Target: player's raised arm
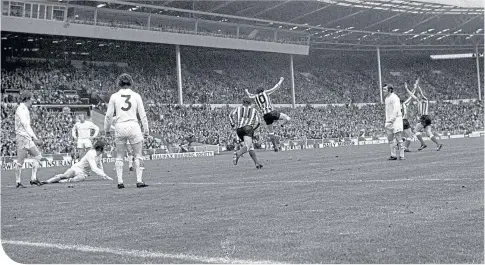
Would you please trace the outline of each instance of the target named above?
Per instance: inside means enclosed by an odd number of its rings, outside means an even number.
[[[409,104],[413,98],[411,95],[404,101],[403,105],[405,106],[409,105]],[[407,90],[409,94],[409,92],[407,82],[405,82],[405,86],[406,92]],[[413,91],[411,91],[412,95],[414,95],[416,91],[416,86],[415,88],[414,86]]]
[[[284,79],[285,78],[281,77],[278,83],[272,88],[266,91],[265,92],[269,95],[275,91],[276,91],[277,88],[279,88],[284,80]]]
[[[251,99],[256,97],[256,95],[255,94],[251,94],[248,90],[249,89],[245,89],[245,92],[250,99],[251,97]]]
[[[406,90],[409,95],[412,99],[418,100],[418,99],[413,92],[409,91],[408,86],[407,88],[407,84],[406,83],[405,88]]]
[[[112,123],[112,119],[114,114],[114,96],[113,94],[110,98],[110,102],[109,100],[107,111],[105,116],[104,127],[105,132],[108,133]]]
[[[72,136],[75,140],[77,137],[77,123],[73,126],[72,131]]]
[[[422,98],[426,101],[428,101],[428,100],[425,96],[420,86],[418,84],[417,87],[419,91]]]
[[[148,135],[149,133],[149,126],[147,117],[146,113],[141,96],[138,96],[137,98],[138,102],[137,106],[137,110],[140,120],[142,124],[145,135]]]
[[[99,127],[93,123],[92,124],[91,130],[92,129],[94,129],[95,132],[94,133],[92,137],[92,138],[96,138],[98,136],[99,132]]]
[[[18,115],[19,113],[20,122],[25,129],[29,136],[32,137],[33,140],[38,141],[38,139],[33,130],[30,123],[30,119],[28,117],[27,109],[20,109]]]

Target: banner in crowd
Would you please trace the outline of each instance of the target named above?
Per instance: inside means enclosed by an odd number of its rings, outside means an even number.
[[[143,157],[144,160],[157,160],[178,159],[191,158],[210,157],[214,156],[214,151],[205,151],[203,152],[194,152],[180,153],[158,154],[144,154]],[[73,160],[70,156],[59,156],[54,159],[53,157],[47,157],[42,159],[41,163],[41,167],[45,168],[54,167],[69,167],[79,161],[77,159]],[[9,157],[4,157],[0,162],[1,170],[13,170],[16,159]],[[115,163],[115,156],[107,155],[102,158],[102,163]],[[26,159],[23,165],[23,168],[32,168],[33,163],[33,159]]]
[[[282,151],[298,150],[307,149],[325,148],[334,147],[353,146],[358,144],[357,139],[343,139],[339,141],[338,139],[305,139],[301,140],[293,140],[282,142]]]

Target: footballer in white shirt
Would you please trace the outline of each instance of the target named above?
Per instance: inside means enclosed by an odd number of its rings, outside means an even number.
[[[398,147],[400,152],[399,157],[400,160],[404,160],[404,144],[402,139],[403,127],[403,120],[402,116],[400,100],[398,96],[393,92],[393,87],[390,85],[383,85],[383,92],[386,96],[385,101],[385,114],[386,118],[385,123],[385,128],[387,132],[388,140],[390,148],[391,155],[389,160],[397,160],[396,149]],[[394,140],[395,138],[397,142],[397,146]]]
[[[132,90],[133,80],[131,76],[125,73],[119,76],[116,83],[119,90],[111,96],[105,118],[104,127],[104,131],[109,135],[113,117],[116,113],[116,121],[114,125],[114,129],[116,148],[116,157],[115,166],[118,182],[118,188],[121,189],[125,187],[123,181],[122,175],[123,171],[123,157],[126,151],[126,144],[129,142],[133,150],[133,154],[135,158],[134,165],[137,181],[137,188],[148,187],[142,180],[142,150],[144,137],[149,135],[148,121],[141,96]],[[143,127],[143,134],[138,121],[139,116]]]
[[[18,106],[15,113],[15,132],[16,136],[17,158],[15,165],[16,187],[19,188],[26,188],[21,183],[21,172],[25,158],[29,155],[34,159],[30,184],[39,186],[43,184],[37,179],[37,171],[40,167],[40,161],[42,156],[37,146],[42,144],[33,131],[31,125],[30,114],[29,109],[32,105],[33,94],[28,91],[23,91],[21,94],[21,102]]]
[[[99,133],[99,127],[92,122],[86,120],[84,115],[82,113],[79,117],[80,121],[76,123],[72,129],[72,137],[77,141],[77,145],[78,157],[82,157],[86,151],[93,147],[92,143],[92,139],[97,137]],[[90,135],[92,130],[94,130],[94,135]]]
[[[90,170],[100,176],[106,180],[114,180],[105,174],[103,167],[102,160],[102,156],[105,147],[105,143],[99,140],[94,146],[94,148],[90,150],[76,163],[63,174],[59,174],[45,181],[42,181],[42,184],[47,184],[69,182],[80,182],[85,180]]]

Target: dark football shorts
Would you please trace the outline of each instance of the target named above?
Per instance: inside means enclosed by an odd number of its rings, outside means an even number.
[[[280,116],[280,113],[278,111],[274,110],[264,115],[263,118],[266,124],[269,125],[273,124],[273,122],[279,120]]]
[[[253,127],[248,125],[237,129],[236,132],[238,136],[241,141],[244,141],[244,136],[248,136],[252,138],[254,138],[254,129]]]
[[[403,129],[405,130],[410,128],[410,124],[408,120],[409,119],[403,119]]]
[[[426,128],[428,126],[432,124],[432,121],[429,115],[422,115],[420,119],[421,124]]]

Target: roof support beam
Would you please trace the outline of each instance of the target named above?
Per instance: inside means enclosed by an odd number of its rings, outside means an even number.
[[[288,21],[289,22],[293,22],[298,20],[309,15],[320,11],[331,7],[337,5],[335,2],[334,4],[330,4],[320,8],[314,10],[309,12],[293,18]]]
[[[206,12],[213,12],[220,9],[221,8],[225,7],[229,5],[235,1],[233,0],[230,0],[226,1],[223,3],[213,8],[212,8]]]
[[[324,24],[323,26],[327,26],[339,21],[346,19],[365,12],[373,9],[363,9],[359,11],[348,15],[337,19]],[[377,7],[384,6],[382,5],[390,3],[393,1],[391,0],[392,1],[387,1],[380,4],[375,7]]]
[[[450,32],[452,32],[462,27],[472,21],[478,18],[482,18],[484,16],[482,15],[479,15],[475,16],[467,20],[466,20],[462,23],[450,30]]]
[[[399,13],[397,14],[396,14],[392,16],[382,20],[378,21],[363,28],[364,29],[368,29],[378,25],[395,18],[402,15],[403,14],[405,13]]]
[[[368,10],[361,10],[359,11],[348,15],[331,21],[326,23],[323,25],[324,27],[327,26],[334,24],[336,22],[347,19],[348,18],[352,17],[359,14],[363,13]]]
[[[251,17],[255,17],[265,13],[280,6],[284,5],[293,0],[287,0],[283,2],[281,2],[269,8],[263,10],[251,16]]]

